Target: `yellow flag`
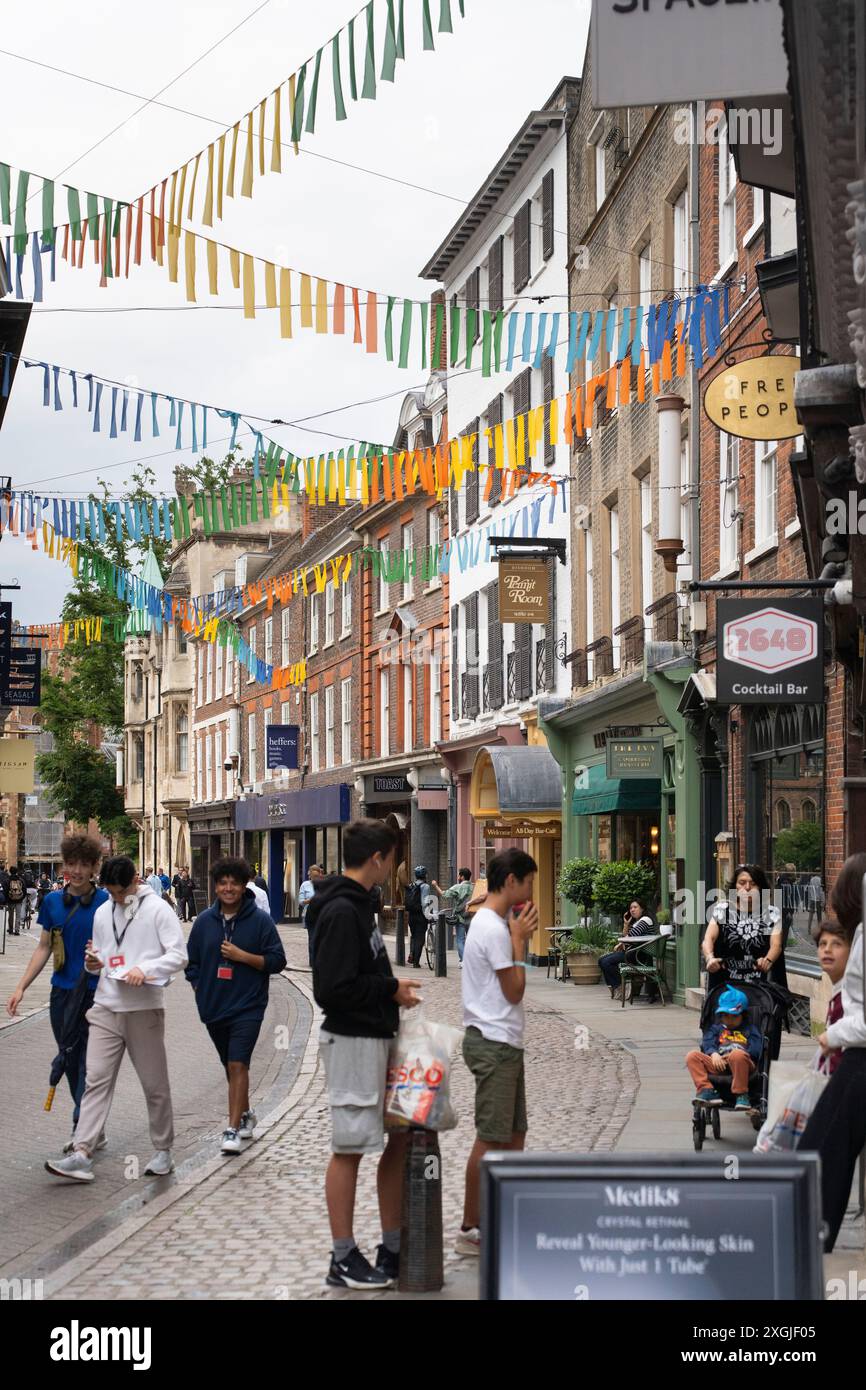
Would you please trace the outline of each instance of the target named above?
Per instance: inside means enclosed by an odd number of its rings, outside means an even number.
[[[186,298],[188,302],[196,302],[195,288],[196,256],[195,245],[196,241],[195,234],[186,229],[185,234],[185,262]]]
[[[234,197],[234,186],[236,162],[236,157],[239,129],[239,122],[234,125],[232,132],[232,143],[227,180],[226,192],[227,196]]]
[[[241,187],[241,197],[252,197],[253,177],[253,113],[249,112],[247,119],[247,128],[245,156]]]
[[[213,226],[213,186],[214,164],[214,147],[212,143],[208,148],[207,154],[208,158],[207,167],[205,200],[202,218],[203,225]]]
[[[294,121],[296,98],[296,77],[293,73],[289,79],[288,85],[289,99],[289,111],[290,129],[294,130]],[[299,146],[297,142],[293,142],[293,147],[296,157],[299,153]]]
[[[275,267],[272,263],[265,262],[265,300],[267,308],[273,308],[277,307],[277,299]]]
[[[236,289],[240,288],[240,253],[235,249],[230,247],[229,256],[233,287]]]
[[[290,270],[286,268],[280,268],[280,315],[281,337],[290,339],[293,335],[292,331],[291,274]]]
[[[225,134],[223,134],[219,141],[217,175],[217,216],[221,221],[223,214],[224,171],[225,155]]]
[[[558,399],[554,397],[551,401],[549,407],[549,432],[550,444],[555,447],[558,443],[559,425],[559,404]]]
[[[185,165],[181,171],[178,199],[176,210],[176,218],[175,227],[179,236],[183,214],[185,189],[188,165]]]
[[[324,455],[320,455],[318,460],[317,471],[317,481],[318,503],[320,506],[324,506],[326,501],[326,461]]]
[[[327,319],[327,299],[328,283],[324,280],[318,278],[316,292],[316,316],[315,331],[319,334],[327,333],[328,326]]]
[[[170,232],[176,225],[176,216],[175,218],[176,206],[177,170],[172,175],[169,205],[168,232]]]
[[[306,328],[313,327],[311,281],[309,275],[302,273],[301,278],[300,312],[301,316],[301,327]]]
[[[178,279],[178,264],[179,258],[180,236],[179,230],[171,227],[168,230],[167,240],[168,244],[168,262],[169,278],[172,283],[177,283]]]
[[[517,466],[517,462],[515,440],[515,421],[512,416],[504,424],[507,453],[507,465],[509,469],[515,469]]]
[[[259,156],[259,170],[261,177],[266,173],[265,155],[265,130],[266,108],[266,97],[260,102],[259,111],[258,148]]]
[[[272,143],[271,172],[281,172],[282,167],[281,160],[281,85],[273,92],[274,104],[274,114]]]
[[[218,266],[217,245],[214,241],[207,240],[207,262],[209,282],[209,293],[215,296],[218,292],[218,279],[217,270]]]
[[[252,256],[244,255],[243,260],[243,294],[244,318],[255,318],[255,275],[254,262]]]
[[[196,156],[187,209],[187,215],[188,219],[192,219],[194,215],[194,196],[198,171],[201,157],[200,151]]]
[[[504,465],[504,451],[503,428],[501,423],[494,428],[494,444],[495,462],[497,469],[502,469]]]

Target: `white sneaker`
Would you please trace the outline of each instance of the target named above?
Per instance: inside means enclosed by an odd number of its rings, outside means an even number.
[[[81,1182],[92,1182],[95,1176],[92,1170],[92,1160],[86,1157],[84,1153],[79,1151],[74,1151],[68,1156],[56,1161],[46,1161],[44,1166],[48,1172],[59,1177]]]
[[[162,1176],[166,1176],[174,1171],[175,1166],[169,1150],[157,1151],[144,1170],[145,1175]]]
[[[222,1154],[239,1154],[242,1150],[242,1145],[238,1130],[229,1126],[223,1133],[222,1137],[221,1150]]]
[[[255,1137],[254,1133],[257,1122],[257,1117],[255,1111],[248,1111],[243,1114],[237,1133],[240,1140],[251,1140]]]
[[[458,1233],[455,1243],[455,1249],[457,1253],[462,1255],[479,1256],[481,1244],[481,1233],[479,1228],[475,1227],[467,1231],[461,1229]]]

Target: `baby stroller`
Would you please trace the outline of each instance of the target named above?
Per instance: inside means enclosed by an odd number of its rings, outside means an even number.
[[[767,1115],[770,1063],[779,1057],[782,1027],[787,1025],[787,1015],[792,997],[788,991],[769,982],[749,984],[736,981],[734,986],[747,996],[749,1005],[745,1020],[757,1027],[762,1037],[761,1057],[749,1082],[749,1098],[752,1108],[750,1118],[754,1130],[759,1131]],[[694,1149],[701,1151],[709,1124],[714,1139],[721,1139],[720,1112],[724,1109],[733,1110],[735,1098],[732,1093],[732,1075],[721,1072],[713,1077],[713,1087],[723,1098],[722,1106],[694,1099],[692,1125]],[[726,980],[710,991],[704,1002],[700,1018],[701,1035],[714,1020],[719,995],[732,983]]]

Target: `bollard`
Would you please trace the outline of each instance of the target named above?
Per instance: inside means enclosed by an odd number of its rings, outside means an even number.
[[[401,1292],[428,1292],[441,1290],[444,1280],[443,1263],[441,1159],[437,1133],[412,1126],[407,1137],[402,1201],[400,1269],[398,1287]]]
[[[435,973],[436,977],[447,977],[447,959],[446,955],[447,933],[446,912],[440,912],[437,919],[436,931]]]
[[[405,965],[405,909],[399,906],[395,911],[396,915],[395,920],[395,963],[400,966]]]

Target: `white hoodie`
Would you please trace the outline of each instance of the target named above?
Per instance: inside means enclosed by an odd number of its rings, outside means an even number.
[[[843,1011],[843,1017],[826,1029],[827,1039],[833,1048],[866,1047],[866,1023],[863,1006],[864,976],[864,951],[863,924],[856,929],[841,987]]]
[[[170,983],[172,977],[186,966],[188,959],[185,939],[177,915],[148,885],[143,884],[126,899],[124,906],[118,906],[111,897],[96,910],[93,925],[93,951],[104,964],[93,1001],[115,1012],[164,1008],[164,987]],[[108,977],[111,958],[123,956],[123,965],[116,968],[125,972],[136,965],[153,983],[139,986],[129,985],[121,979]],[[119,945],[114,933],[123,940]]]

